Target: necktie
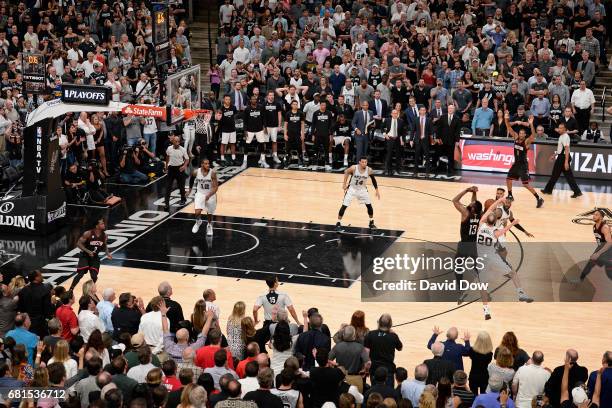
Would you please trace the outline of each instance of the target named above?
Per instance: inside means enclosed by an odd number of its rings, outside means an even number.
[[[449,114],[449,122],[448,120],[449,124],[452,122],[453,117],[452,113],[450,116]]]
[[[425,137],[425,117],[421,117],[421,139],[424,139]]]
[[[441,117],[441,109],[438,109],[437,113],[438,111],[437,116],[440,117]]]
[[[392,120],[391,129],[391,137],[394,138],[397,136],[396,131],[396,119],[393,118]]]
[[[417,109],[416,107],[413,107],[413,111],[415,116],[418,116]]]
[[[382,116],[381,108],[381,104],[380,100],[377,100],[376,103],[377,112],[377,116]]]
[[[242,101],[241,94],[239,91],[237,94],[237,102],[238,110],[242,110]]]
[[[364,111],[364,131],[367,127],[368,119],[367,113],[368,112],[364,110],[363,113]]]

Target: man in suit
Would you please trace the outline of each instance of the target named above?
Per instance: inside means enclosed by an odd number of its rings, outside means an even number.
[[[455,106],[449,103],[448,112],[441,117],[439,119],[436,123],[437,131],[436,130],[437,138],[441,143],[441,155],[446,156],[448,160],[447,169],[447,175],[451,176],[454,172],[454,168],[455,164],[454,159],[455,148],[460,139],[460,129],[461,129],[459,116],[455,114]]]
[[[436,385],[442,377],[446,377],[451,380],[456,369],[454,361],[442,359],[442,355],[444,354],[444,345],[440,342],[434,342],[431,347],[431,351],[434,357],[423,362],[428,367],[428,376],[425,384],[431,384]]]
[[[351,125],[354,128],[356,152],[356,156],[358,159],[362,157],[367,156],[369,143],[369,137],[368,133],[372,130],[372,126],[367,125],[374,120],[374,114],[369,108],[369,103],[366,101],[361,101],[361,110],[355,112]]]
[[[388,110],[387,102],[381,98],[381,93],[379,89],[374,92],[374,97],[371,104],[372,106],[372,110],[374,114],[374,118],[376,122],[376,128],[381,128],[383,121],[383,119],[387,118],[388,114],[387,110]]]
[[[590,58],[589,52],[585,50],[582,53],[582,60],[578,62],[576,66],[576,70],[580,70],[582,72],[582,76],[587,85],[590,89],[593,85],[593,82],[595,78],[596,69],[595,64]]]
[[[416,103],[416,100],[412,95],[409,99],[408,107],[406,108],[405,113],[406,117],[408,121],[408,125],[411,130],[414,130],[414,128],[417,118],[419,115],[418,111],[418,107]]]
[[[430,140],[433,134],[433,125],[431,119],[427,116],[426,107],[424,106],[420,106],[418,111],[419,115],[416,119],[413,129],[413,134],[410,143],[415,150],[415,164],[416,168],[415,170],[418,174],[418,167],[425,159],[425,171],[428,176],[430,169],[430,165],[429,161],[430,155]]]
[[[233,106],[239,111],[243,111],[248,105],[249,100],[246,93],[242,91],[240,82],[236,82],[233,90],[229,93]]]
[[[386,142],[386,148],[385,171],[387,175],[399,175],[401,166],[402,152],[402,148],[404,144],[403,138],[406,133],[405,124],[403,120],[399,118],[399,110],[393,109],[391,113],[391,117],[384,120],[383,131]],[[393,154],[395,154],[395,169],[392,174],[391,165]]]

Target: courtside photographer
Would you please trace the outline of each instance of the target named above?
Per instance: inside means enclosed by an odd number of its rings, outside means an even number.
[[[140,150],[138,146],[133,146],[125,145],[120,153],[120,162],[119,160],[120,173],[119,178],[122,183],[131,184],[144,184],[148,181],[148,177],[144,174],[137,170],[141,163],[139,158]]]
[[[138,170],[142,173],[146,175],[150,178],[157,177],[163,173],[164,167],[163,163],[160,159],[155,156],[154,152],[150,150],[147,141],[143,138],[138,141],[136,146],[140,163]]]

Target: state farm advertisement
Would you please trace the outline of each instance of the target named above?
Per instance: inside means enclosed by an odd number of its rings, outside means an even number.
[[[514,151],[512,142],[482,140],[474,139],[462,139],[460,143],[461,151],[461,168],[465,170],[492,171],[504,172],[508,171],[514,162]],[[528,153],[529,169],[530,173],[535,173],[535,166],[533,146]]]
[[[151,117],[165,120],[166,116],[166,108],[150,105],[127,105],[122,109],[122,113],[128,115],[136,116]]]

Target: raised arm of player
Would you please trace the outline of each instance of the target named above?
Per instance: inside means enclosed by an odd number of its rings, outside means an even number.
[[[531,143],[532,144],[536,137],[536,131],[534,127],[534,116],[530,114],[528,121],[530,125],[531,134],[530,135],[525,141],[526,146],[529,147]]]
[[[469,216],[469,212],[466,206],[461,203],[460,201],[468,192],[472,192],[472,202],[476,201],[475,198],[477,189],[473,186],[468,188],[467,188],[462,191],[452,199],[453,204],[457,210],[461,213],[462,217],[462,221],[465,221]]]
[[[354,172],[355,165],[354,165],[347,168],[344,173],[343,187],[342,187],[345,192],[348,188],[348,184],[349,176],[351,176],[355,173]]]
[[[509,122],[510,116],[510,115],[509,111],[506,110],[504,114],[504,118],[506,127],[510,136],[514,139],[516,139],[517,135],[517,134],[512,127],[510,121]]]
[[[480,222],[486,221],[487,218],[489,214],[493,212],[498,206],[500,204],[506,199],[502,197],[489,206],[488,208],[482,216]]]
[[[85,247],[85,243],[87,240],[87,238],[90,233],[89,231],[86,231],[79,239],[77,243],[77,247],[90,256],[90,257],[95,255],[94,254],[91,250],[89,250]]]

